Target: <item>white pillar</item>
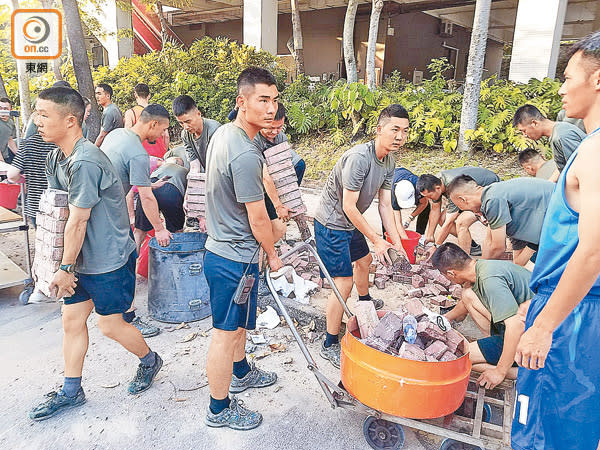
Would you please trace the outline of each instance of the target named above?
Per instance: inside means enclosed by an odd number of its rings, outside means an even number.
[[[532,78],[542,79],[546,77],[555,78],[562,33],[568,0],[519,0],[513,43],[509,80],[526,83]]]
[[[133,55],[133,38],[128,36],[133,36],[132,18],[132,14],[131,10],[120,9],[115,0],[107,0],[98,8],[91,2],[78,2],[83,10],[88,14],[96,18],[102,26],[101,32],[95,36],[106,50],[108,54],[109,67],[114,68],[121,57],[129,57]]]
[[[277,0],[243,0],[243,39],[244,43],[269,52],[274,55],[277,55]]]

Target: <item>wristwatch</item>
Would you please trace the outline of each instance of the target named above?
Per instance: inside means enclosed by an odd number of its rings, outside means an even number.
[[[61,264],[59,267],[59,269],[68,273],[74,273],[75,269],[75,264]]]

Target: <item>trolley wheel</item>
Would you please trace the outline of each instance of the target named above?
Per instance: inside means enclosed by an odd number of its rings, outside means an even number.
[[[484,448],[469,444],[458,441],[448,438],[441,443],[440,450],[485,450]]]
[[[482,417],[482,421],[484,422],[491,423],[492,414],[492,410],[490,405],[489,404],[484,402]],[[465,404],[463,403],[456,412],[458,415],[465,416],[465,410],[464,412]],[[471,418],[473,418],[474,412]]]
[[[22,305],[27,305],[30,297],[33,292],[34,288],[32,284],[31,286],[26,286],[20,294],[19,296],[19,300]]]
[[[366,440],[370,447],[376,450],[395,450],[403,448],[405,437],[403,429],[401,425],[382,419],[378,419],[374,416],[370,416],[365,419],[363,426],[363,433]]]

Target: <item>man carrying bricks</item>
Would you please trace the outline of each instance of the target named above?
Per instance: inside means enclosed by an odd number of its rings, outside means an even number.
[[[456,236],[460,247],[471,255],[476,256],[481,255],[481,246],[472,239],[469,229],[478,219],[472,212],[460,209],[450,200],[447,187],[457,176],[468,175],[472,177],[483,186],[488,186],[501,180],[494,172],[483,168],[466,166],[442,171],[439,177],[429,174],[421,175],[417,183],[417,191],[430,200],[431,211],[425,238],[426,242],[432,242],[435,246],[428,252],[431,256],[435,248],[445,242],[449,234]],[[446,209],[442,212],[442,197],[446,198],[448,202]],[[435,238],[435,230],[439,224],[441,228],[439,234]]]
[[[516,407],[512,428],[512,448],[518,450],[562,449],[596,450],[600,441],[600,360],[597,353],[600,337],[600,253],[597,246],[600,241],[600,70],[600,31],[574,44],[565,72],[565,82],[559,90],[567,116],[584,119],[585,129],[591,132],[568,161],[559,178],[551,198],[543,225],[538,254],[530,285],[535,294],[526,313],[525,331],[518,344],[515,360],[520,365],[516,389]]]
[[[150,157],[141,143],[145,140],[153,141],[164,133],[169,125],[169,113],[162,105],[152,104],[143,109],[138,120],[132,128],[120,128],[110,133],[103,142],[101,149],[109,158],[121,181],[125,194],[128,195],[133,185],[137,188],[142,209],[147,220],[145,222],[140,214],[137,218],[141,221],[135,223],[134,237],[138,251],[146,234],[148,220],[155,231],[155,237],[160,246],[168,246],[171,238],[171,232],[162,222],[159,211],[170,215],[168,222],[171,226],[177,221],[178,215],[172,211],[169,205],[163,205],[162,211],[153,190],[164,189],[167,180],[162,179],[152,183],[150,177]],[[151,337],[161,333],[159,328],[143,321],[140,317],[136,317],[135,310],[132,304],[131,309],[124,314],[124,319],[138,328],[144,337]],[[169,196],[166,200],[163,195],[159,195],[161,199],[169,202],[177,200]],[[170,186],[165,189],[170,191]]]
[[[534,297],[528,285],[532,274],[528,270],[509,261],[473,259],[454,243],[445,243],[438,248],[432,257],[432,265],[454,283],[462,284],[464,288],[461,299],[453,309],[444,315],[447,319],[461,321],[469,314],[478,327],[487,337],[470,343],[469,348],[470,357],[474,370],[481,373],[478,382],[487,389],[492,389],[506,378],[515,379],[517,371],[514,361],[517,344],[524,330],[522,319],[517,315],[519,306]]]
[[[276,252],[270,222],[265,205],[262,178],[264,159],[252,141],[260,129],[271,126],[276,111],[279,94],[272,74],[263,68],[249,67],[238,76],[238,94],[236,101],[239,111],[235,121],[222,126],[213,135],[207,154],[206,189],[206,218],[208,238],[205,247],[204,270],[209,287],[213,327],[206,368],[210,392],[210,403],[204,423],[211,427],[227,427],[238,430],[248,430],[258,427],[262,421],[262,414],[245,408],[235,396],[229,398],[229,393],[240,393],[249,388],[262,388],[275,384],[277,374],[263,371],[248,363],[245,352],[246,330],[255,329],[258,287],[258,249],[262,246],[272,270],[276,271],[283,266]],[[246,295],[235,295],[241,282],[245,287]]]
[[[555,185],[550,181],[533,178],[518,178],[500,182],[487,186],[480,185],[471,176],[463,175],[454,179],[446,189],[455,205],[463,210],[482,214],[489,226],[484,244],[482,258],[487,259],[501,259],[506,249],[506,236],[516,240],[524,241],[531,252],[537,251],[544,217]],[[514,256],[515,260],[519,259],[518,250]]]
[[[395,164],[393,153],[404,145],[409,128],[409,118],[406,109],[400,105],[395,104],[384,108],[379,116],[375,140],[351,148],[342,155],[333,168],[322,191],[314,222],[316,246],[318,253],[345,302],[355,283],[360,301],[372,301],[379,310],[383,305],[383,301],[372,299],[369,293],[369,269],[372,259],[365,236],[373,243],[377,259],[383,262],[388,261],[387,252],[391,247],[405,256],[391,206],[391,190]],[[328,299],[326,312],[327,326],[326,338],[321,347],[320,355],[331,362],[336,368],[340,368],[340,347],[338,338],[343,314],[343,309],[333,291]],[[380,200],[378,208],[382,223],[394,244],[389,243],[368,224],[363,214],[376,197]]]
[[[77,92],[69,88],[51,88],[41,92],[36,103],[36,122],[41,136],[58,147],[49,154],[46,164],[49,187],[68,192],[69,215],[64,231],[64,249],[60,269],[55,273],[50,287],[55,290],[57,298],[64,297],[62,316],[64,334],[63,351],[65,361],[63,386],[59,391],[48,394],[43,402],[28,413],[32,420],[42,420],[68,409],[82,405],[86,400],[81,384],[82,369],[88,346],[87,320],[94,307],[98,316],[98,325],[103,334],[118,342],[130,352],[140,358],[140,363],[135,377],[128,387],[129,394],[137,394],[149,388],[162,365],[162,359],[148,347],[138,329],[123,320],[123,314],[130,306],[133,300],[135,287],[135,243],[130,236],[128,218],[124,195],[118,175],[106,155],[83,137],[81,128],[85,107],[83,100]]]
[[[263,169],[263,183],[265,187],[265,203],[273,229],[273,234],[277,242],[285,235],[286,229],[286,223],[290,218],[290,212],[280,199],[274,182],[268,171],[266,164]],[[269,127],[261,129],[254,139],[254,143],[262,153],[268,149],[283,142],[287,142],[287,137],[284,130],[286,114],[286,110],[283,104],[278,103],[278,108],[273,121]],[[298,181],[299,186],[303,178],[306,166],[304,160],[290,147],[292,158],[292,164],[296,173]]]

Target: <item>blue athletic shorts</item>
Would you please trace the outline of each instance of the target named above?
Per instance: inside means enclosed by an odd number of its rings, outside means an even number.
[[[135,295],[135,290],[136,278],[135,273],[137,253],[133,250],[126,264],[120,268],[108,273],[100,274],[86,274],[76,273],[77,280],[77,285],[73,296],[64,298],[64,304],[69,305],[92,300],[97,314],[102,315],[109,315],[123,313],[127,311],[131,306]]]
[[[484,338],[480,339],[476,341],[483,356],[488,364],[497,365],[500,359],[503,350],[503,346],[504,336],[500,334],[492,334],[491,336]],[[515,362],[512,366],[516,366]]]
[[[316,247],[318,253],[331,277],[351,277],[353,274],[352,262],[360,259],[369,254],[369,247],[363,234],[357,228],[353,231],[335,230],[325,227],[315,219],[314,224]],[[324,277],[323,272],[320,277]]]
[[[553,333],[552,345],[543,369],[535,370],[519,368],[517,383],[516,408],[512,428],[512,447],[517,450],[533,449],[538,450],[597,450],[600,438],[600,356],[597,345],[600,341],[600,297],[586,296]],[[546,303],[553,289],[542,289],[533,297],[526,319],[526,330],[530,327]]]
[[[217,255],[207,250],[204,257],[204,271],[209,287],[210,302],[213,322],[213,327],[219,329],[227,331],[234,331],[241,327],[250,330],[255,328],[256,320],[259,275],[258,264],[251,264],[248,273],[254,275],[255,281],[248,302],[242,306],[233,302],[233,296],[248,264],[233,261]]]

